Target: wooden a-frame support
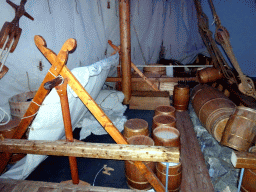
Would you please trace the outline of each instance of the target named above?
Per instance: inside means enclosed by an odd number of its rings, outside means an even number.
[[[73,51],[76,46],[76,40],[72,39],[67,40],[62,47],[58,55],[46,47],[46,43],[44,39],[40,36],[35,36],[34,40],[37,47],[48,60],[52,65],[52,66],[46,76],[39,88],[29,107],[21,121],[12,139],[20,139],[26,131],[28,126],[30,125],[44,99],[47,95],[48,91],[44,89],[44,84],[49,81],[54,79],[56,76],[61,75],[65,79],[67,79],[69,85],[82,101],[94,116],[99,122],[115,141],[118,144],[128,144],[126,140],[115,126],[84,88],[71,72],[65,65],[67,61],[68,56],[68,52]],[[153,172],[147,165],[140,161],[134,162],[136,166],[140,172],[150,183],[156,191],[166,191],[163,185]],[[0,172],[2,173],[6,166],[12,154],[4,152],[0,154]],[[179,151],[178,154],[179,157]]]

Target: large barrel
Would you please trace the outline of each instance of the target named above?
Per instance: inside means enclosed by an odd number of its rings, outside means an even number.
[[[148,190],[152,188],[151,184],[148,181],[138,170],[134,163],[131,161],[125,161],[125,173],[127,181],[128,186],[132,189],[144,190]],[[134,136],[127,139],[127,142],[132,145],[154,145],[154,141],[149,137],[147,136],[137,135],[139,136]],[[155,170],[155,163],[153,162],[143,162],[154,172]]]
[[[181,163],[169,163],[168,176],[168,191],[173,192],[178,192],[180,189],[181,182],[182,178],[182,168]],[[156,172],[157,176],[161,182],[162,182],[165,187],[166,185],[166,172],[167,164],[165,163],[160,162],[156,163]]]
[[[254,138],[256,134],[256,110],[246,107],[239,106],[230,117],[227,123],[220,143],[229,147],[235,149],[239,151],[248,151],[248,150],[252,144]]]
[[[244,192],[256,192],[256,169],[245,169],[244,172],[244,174],[241,187],[241,191]],[[256,146],[254,146],[249,149],[249,152],[254,153],[256,153]]]
[[[174,86],[173,99],[173,105],[177,111],[184,111],[188,109],[189,99],[189,91],[190,89],[188,85],[179,84]]]
[[[236,107],[236,105],[230,100],[221,92],[214,88],[205,84],[204,85],[198,84],[200,85],[195,86],[191,94],[191,99],[194,110],[202,124],[203,124],[210,134],[212,134],[214,138],[218,141],[220,141],[227,122],[231,114],[232,114]]]

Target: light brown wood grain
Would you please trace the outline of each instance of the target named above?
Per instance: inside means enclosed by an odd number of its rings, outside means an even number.
[[[231,162],[235,168],[241,168],[256,169],[256,153],[243,152],[233,151],[231,157]]]
[[[179,162],[180,155],[178,147],[149,146],[145,145],[132,145],[110,144],[95,143],[75,142],[68,142],[63,140],[59,141],[26,140],[22,139],[4,139],[4,141],[0,141],[0,152],[7,152],[14,153],[18,152],[23,153],[44,155],[67,156],[94,158],[112,159],[119,160],[142,161],[165,162]]]

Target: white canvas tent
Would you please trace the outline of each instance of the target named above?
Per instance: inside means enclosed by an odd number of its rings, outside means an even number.
[[[111,8],[107,8],[107,0],[42,0],[38,1],[28,0],[25,7],[27,12],[35,18],[34,22],[22,16],[20,26],[23,31],[16,50],[10,54],[6,62],[9,71],[0,81],[0,107],[10,114],[8,99],[14,95],[32,90],[36,91],[50,67],[49,63],[35,46],[34,35],[41,35],[47,41],[47,46],[57,54],[66,39],[73,38],[77,40],[77,48],[69,57],[67,65],[94,99],[104,100],[99,94],[107,76],[115,75],[115,67],[118,63],[118,55],[110,56],[113,50],[108,44],[107,40],[112,40],[115,45],[120,45],[118,0],[109,0]],[[145,64],[143,54],[147,63],[156,63],[162,44],[166,51],[165,58],[178,60],[185,64],[192,62],[198,53],[207,53],[204,45],[198,32],[197,19],[193,0],[131,0],[131,60],[137,65]],[[225,2],[218,0],[215,5],[223,24],[230,32],[232,44],[239,63],[243,63],[242,69],[247,75],[255,76],[255,69],[254,65],[255,53],[252,42],[255,42],[255,36],[252,35],[255,25],[247,20],[255,19],[255,2],[245,3],[239,1]],[[45,116],[44,105],[31,125],[38,133],[32,131],[28,139],[61,139],[64,135],[64,131],[60,109],[53,115]],[[69,89],[69,98],[73,128],[81,124],[88,125],[89,112],[79,99]],[[25,163],[23,167],[16,165],[17,168],[1,176],[19,179],[24,179],[43,159],[32,155],[19,164]],[[4,1],[0,1],[0,26],[14,18],[14,10]],[[44,102],[45,106],[55,107],[60,106],[56,92],[52,91]],[[123,97],[122,93],[116,93],[115,99],[121,104],[115,107],[123,113],[126,107],[121,105]],[[202,0],[202,4],[211,22],[212,17],[206,0]],[[119,115],[119,119],[114,116],[115,120],[120,123],[125,122],[125,117]],[[239,7],[240,12],[233,12],[238,16],[233,18],[231,16],[235,7]],[[235,23],[243,24],[247,30],[236,27]],[[41,72],[38,67],[40,61],[44,65]],[[13,0],[14,4],[19,4],[21,0]],[[116,114],[114,109],[109,114]],[[232,13],[227,17],[227,13]],[[252,51],[250,55],[248,49]],[[97,129],[102,129],[99,125]],[[84,122],[85,117],[88,117]]]

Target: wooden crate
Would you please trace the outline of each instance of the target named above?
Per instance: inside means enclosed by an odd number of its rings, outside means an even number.
[[[129,106],[129,109],[133,109],[148,110],[155,110],[156,107],[162,105],[170,105],[170,101],[169,92],[165,91],[135,91],[137,92],[133,92],[132,95]]]

